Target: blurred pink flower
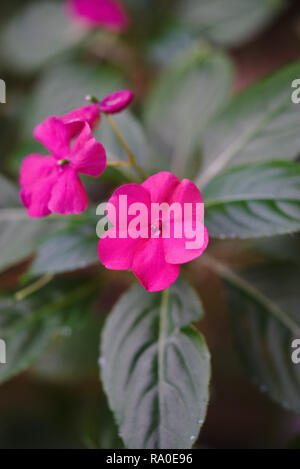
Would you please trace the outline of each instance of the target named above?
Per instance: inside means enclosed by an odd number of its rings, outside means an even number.
[[[68,0],[67,4],[68,10],[73,18],[78,19],[84,24],[90,27],[102,27],[111,31],[119,33],[127,29],[129,23],[129,19],[124,8],[118,0]]]
[[[101,143],[97,142],[92,135],[91,127],[95,126],[100,117],[98,106],[87,106],[61,117],[50,117],[35,128],[34,137],[50,151],[51,156],[44,156],[37,154],[31,154],[24,159],[21,167],[20,178],[21,191],[20,196],[29,216],[37,218],[47,216],[53,213],[67,215],[78,214],[87,209],[88,199],[86,191],[79,177],[79,172],[93,177],[99,177],[106,167],[106,153]]]
[[[126,90],[122,90],[113,93],[109,95],[100,102],[100,111],[108,114],[112,114],[120,112],[129,106],[134,98],[133,92]]]
[[[188,262],[200,256],[205,250],[209,241],[208,233],[203,224],[204,206],[200,192],[193,182],[186,179],[180,182],[179,178],[168,172],[160,172],[147,179],[142,185],[134,184],[129,184],[122,186],[116,190],[109,201],[107,208],[107,215],[114,227],[109,229],[100,239],[98,249],[100,261],[109,269],[116,270],[132,270],[145,289],[151,292],[159,291],[169,287],[177,279],[180,269],[180,264]],[[146,214],[139,222],[139,237],[136,236],[136,213],[137,202],[139,207],[146,207]],[[178,218],[172,210],[173,206],[179,207],[182,214],[187,206],[192,207],[188,216]],[[153,217],[153,206],[163,203],[167,204],[164,211]],[[136,208],[127,210],[124,222],[124,197],[129,208]],[[200,241],[195,248],[190,233]],[[181,228],[181,236],[174,235],[177,230]]]

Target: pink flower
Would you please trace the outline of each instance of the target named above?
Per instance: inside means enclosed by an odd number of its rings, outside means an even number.
[[[99,119],[99,111],[97,106],[87,106],[61,117],[50,117],[35,128],[34,137],[51,152],[52,156],[44,156],[37,154],[32,154],[26,157],[23,161],[20,174],[20,182],[21,188],[20,197],[30,216],[35,218],[47,216],[52,213],[67,215],[78,214],[86,210],[88,203],[87,193],[79,177],[80,173],[95,177],[99,177],[106,167],[106,154],[102,144],[94,139],[91,129]]]
[[[204,207],[201,195],[194,183],[186,179],[180,182],[179,178],[168,172],[160,172],[146,180],[142,185],[130,184],[122,186],[116,190],[109,201],[107,214],[114,227],[109,229],[100,239],[98,249],[100,261],[109,269],[116,270],[132,270],[145,289],[151,292],[159,291],[169,287],[175,281],[179,274],[181,264],[188,262],[200,256],[207,247],[209,239],[208,233],[203,224]],[[152,208],[165,202],[165,210],[159,213]],[[139,222],[137,225],[136,212],[136,202],[140,211]],[[125,209],[124,205],[125,198],[129,209],[124,220]],[[184,214],[184,218],[178,216],[178,213]],[[201,242],[194,243],[196,239]],[[138,230],[139,236],[135,236]],[[131,211],[130,207],[135,209]]]
[[[125,10],[118,0],[68,0],[67,6],[70,13],[75,19],[79,19],[82,23],[90,27],[102,27],[114,32],[121,33],[128,27],[129,19]]]
[[[94,130],[98,125],[100,123],[101,117],[99,106],[96,104],[91,104],[93,105],[88,105],[74,110],[62,116],[56,117],[61,121],[66,124],[73,124],[68,126],[70,133],[72,139],[79,131],[83,121],[88,123],[91,129]]]
[[[100,102],[100,111],[108,114],[112,114],[120,112],[129,106],[134,98],[133,92],[126,90],[122,90],[116,92],[109,95]]]

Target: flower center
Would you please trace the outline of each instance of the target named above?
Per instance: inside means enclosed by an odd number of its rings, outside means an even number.
[[[62,159],[60,160],[56,163],[60,166],[64,166],[69,164],[69,160],[65,159]]]
[[[162,222],[163,221],[159,220],[156,222],[151,224],[150,227],[151,236],[154,237],[159,237],[159,236],[162,232]]]

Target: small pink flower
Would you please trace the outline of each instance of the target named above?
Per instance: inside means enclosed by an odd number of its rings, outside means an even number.
[[[134,98],[133,92],[126,90],[122,90],[113,93],[109,95],[100,102],[100,111],[108,114],[112,114],[120,112],[129,106]]]
[[[96,141],[92,135],[91,128],[99,118],[99,111],[97,119],[96,108],[89,107],[74,111],[62,117],[50,117],[35,128],[34,137],[51,152],[52,156],[44,156],[37,154],[32,154],[26,157],[23,161],[20,174],[20,182],[21,188],[20,197],[30,216],[35,218],[47,216],[53,213],[67,215],[78,214],[86,210],[88,203],[87,193],[79,177],[79,172],[93,177],[99,177],[106,167],[106,154],[102,144]],[[85,116],[87,121],[78,120]]]
[[[98,249],[100,261],[109,269],[116,270],[132,270],[145,289],[151,292],[159,291],[169,287],[175,281],[179,274],[181,264],[188,262],[200,256],[205,250],[209,241],[208,233],[203,224],[204,207],[201,195],[194,183],[186,179],[180,182],[179,178],[168,172],[161,172],[149,178],[142,185],[130,184],[122,186],[116,190],[109,201],[107,214],[114,227],[109,229],[100,239]],[[183,213],[186,206],[192,207],[192,209],[184,220],[171,213],[169,208],[156,219],[147,215],[140,224],[139,228],[140,236],[133,236],[132,226],[134,218],[130,209],[125,223],[121,222],[120,214],[124,214],[123,196],[126,196],[127,206],[132,206],[137,203],[141,206],[147,208],[147,214],[152,213],[152,207],[156,204],[166,203],[168,207],[181,207]],[[201,230],[202,235],[200,244],[196,248],[189,246],[192,238],[186,234],[183,224],[193,233],[196,225],[198,235]],[[179,227],[183,235],[179,237],[174,234]],[[113,217],[109,207],[110,203],[114,210],[117,217]],[[169,236],[163,237],[164,230],[169,231]],[[201,207],[201,212],[195,210],[196,205]]]
[[[124,8],[118,0],[68,0],[67,6],[70,13],[75,19],[79,19],[81,22],[89,27],[102,27],[114,32],[120,33],[127,29],[129,23],[129,19]]]
[[[100,105],[95,104],[89,105],[74,110],[58,118],[61,121],[66,124],[70,124],[68,127],[70,135],[72,139],[79,131],[81,127],[83,121],[88,123],[91,129],[94,130],[98,125],[100,123],[101,117],[99,106]]]

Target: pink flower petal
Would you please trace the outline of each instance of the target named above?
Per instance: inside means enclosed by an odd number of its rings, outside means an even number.
[[[44,156],[36,154],[31,154],[24,159],[21,166],[20,175],[20,184],[22,187],[26,186],[26,187],[30,186],[34,184],[38,181],[42,179],[47,178],[53,174],[53,173],[57,174],[57,165],[56,160],[52,157],[48,156]]]
[[[28,210],[28,215],[37,218],[46,216],[51,213],[48,207],[48,203],[50,199],[52,190],[57,178],[57,168],[56,161],[51,157],[46,157],[33,154],[24,159],[21,167],[20,178],[21,191],[20,196],[23,204]]]
[[[206,228],[203,224],[200,229],[203,230],[203,241],[201,247],[194,249],[187,249],[187,244],[194,240],[184,236],[184,230],[183,233],[183,238],[163,238],[165,258],[168,263],[173,264],[181,264],[189,262],[201,256],[206,249],[208,245],[209,241],[209,236]]]
[[[51,212],[48,207],[49,200],[50,200],[53,187],[55,183],[55,179],[47,178],[49,179],[39,181],[33,186],[29,189],[21,189],[20,193],[20,197],[24,206],[27,210],[28,216],[35,218],[39,218],[47,216],[51,214]]]
[[[143,245],[135,254],[132,267],[134,273],[145,289],[151,292],[161,291],[167,288],[175,282],[180,272],[180,265],[168,264],[165,260],[164,254],[163,239],[150,239],[143,244]]]
[[[138,203],[142,203],[147,209],[150,216],[150,198],[149,194],[141,185],[135,184],[128,184],[120,187],[114,192],[108,203],[113,205],[116,210],[117,222],[116,226],[119,230],[119,216],[120,214],[124,215],[125,205],[125,201],[128,209],[131,204]],[[125,223],[126,228],[135,215],[130,215],[132,216],[127,216],[128,223]],[[113,224],[115,222],[108,211],[108,217]],[[149,220],[145,220],[145,224],[148,224]]]
[[[93,136],[89,125],[85,123],[80,133],[74,142],[71,151],[71,160],[72,166],[79,172],[94,177],[99,177],[106,168],[106,153],[102,144],[96,141]]]
[[[196,185],[191,181],[187,179],[183,179],[180,184],[176,188],[176,189],[172,195],[170,202],[178,202],[182,204],[188,203],[197,204],[203,204],[203,217],[204,215],[204,206],[202,197],[200,192]]]
[[[151,202],[158,203],[168,202],[172,200],[173,194],[176,189],[180,183],[179,179],[171,173],[167,172],[162,172],[155,174],[146,180],[141,186],[146,189],[150,194],[151,198]]]
[[[123,32],[128,26],[129,20],[125,10],[118,0],[69,0],[67,4],[69,11],[73,18],[78,19],[84,24],[91,27],[103,27],[114,32]]]
[[[117,113],[123,110],[128,107],[134,98],[133,92],[126,90],[122,90],[111,94],[102,100],[100,104],[100,109],[102,113],[112,114]]]
[[[70,151],[70,132],[68,128],[59,118],[55,117],[50,117],[36,127],[34,131],[34,137],[48,149],[52,153],[55,158],[60,159],[68,158]]]
[[[200,256],[206,250],[209,240],[208,233],[202,222],[204,215],[204,205],[200,191],[194,183],[185,178],[176,188],[171,198],[171,203],[180,203],[182,208],[182,218],[178,220],[172,219],[170,228],[171,238],[164,238],[164,250],[167,262],[174,264],[180,264],[188,262]],[[174,238],[175,230],[181,228],[182,238]],[[198,236],[191,239],[191,235],[196,231]],[[196,248],[191,249],[190,246],[191,241],[195,244]],[[189,210],[185,211],[188,206],[184,204],[190,204]],[[195,243],[197,237],[198,243]]]
[[[96,128],[101,119],[99,106],[96,104],[88,105],[72,111],[59,118],[64,124],[69,124],[68,127],[70,138],[75,137],[82,129],[82,123],[87,122],[92,130]]]
[[[143,241],[137,239],[133,239],[129,237],[125,239],[115,238],[110,238],[109,235],[115,231],[112,227],[104,236],[100,239],[98,247],[98,252],[99,258],[102,264],[106,266],[106,268],[113,270],[130,270],[132,267],[133,258],[135,253],[139,246]]]
[[[65,215],[79,214],[88,208],[88,197],[85,189],[75,170],[69,166],[61,169],[62,173],[53,188],[52,195],[49,204],[49,209],[54,213]]]

